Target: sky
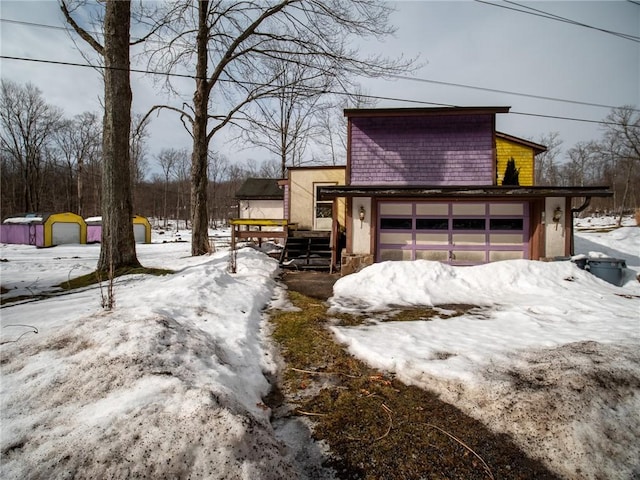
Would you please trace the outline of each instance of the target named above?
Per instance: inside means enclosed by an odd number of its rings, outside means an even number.
[[[628,1],[539,1],[520,4],[584,24],[580,26],[512,10],[523,8],[511,2],[465,1],[418,1],[390,2],[397,10],[390,16],[397,33],[381,42],[368,40],[360,45],[362,52],[375,52],[390,56],[417,57],[421,67],[404,78],[385,80],[362,79],[363,90],[369,95],[388,99],[379,101],[378,107],[416,107],[437,104],[464,106],[511,106],[511,113],[497,115],[497,129],[512,135],[535,140],[551,132],[558,132],[566,150],[578,142],[599,139],[603,129],[596,123],[548,118],[563,117],[594,121],[603,120],[613,106],[630,105],[640,108],[640,38],[634,41],[587,27],[592,27],[640,37],[640,3]],[[55,1],[2,1],[0,5],[0,50],[2,55],[67,62],[86,63],[69,35],[58,28],[45,28],[33,24],[61,27],[65,25]],[[86,111],[99,111],[102,88],[99,76],[93,69],[5,59],[0,59],[1,77],[22,83],[29,81],[41,89],[47,101],[62,108],[70,116]],[[164,113],[151,122],[149,144],[153,157],[163,148],[190,148],[190,139],[175,115]],[[167,99],[145,75],[133,73],[134,112],[145,113],[152,105],[169,103],[180,107],[182,98]],[[265,159],[270,156],[262,150],[240,150],[226,140],[231,137],[228,131],[213,141],[212,147],[232,160]],[[192,84],[184,81],[183,99],[192,97]]]
[[[261,401],[270,388],[267,377],[278,374],[278,359],[264,308],[291,309],[284,286],[277,280],[278,262],[253,248],[241,248],[237,254],[237,274],[229,274],[228,230],[211,230],[217,252],[207,256],[190,257],[189,231],[153,233],[152,244],[137,244],[138,259],[146,266],[173,269],[172,276],[128,275],[114,282],[115,310],[106,313],[100,306],[103,290],[96,285],[64,293],[55,285],[94,270],[100,248],[98,244],[57,246],[40,250],[28,245],[0,244],[2,299],[24,295],[35,296],[3,305],[0,311],[0,449],[3,453],[0,471],[2,479],[79,477],[86,478],[118,477],[237,478],[249,480],[334,478],[331,471],[317,472],[327,451],[310,441],[308,427],[295,416],[289,421],[270,424],[270,409]],[[365,323],[356,327],[331,327],[335,337],[354,355],[388,375],[432,391],[492,429],[509,434],[523,450],[566,478],[627,479],[640,469],[640,394],[640,282],[640,230],[629,217],[622,228],[594,231],[594,227],[613,224],[614,218],[583,218],[576,223],[576,253],[593,258],[609,255],[626,261],[621,286],[613,285],[567,261],[546,262],[518,260],[456,268],[435,262],[382,262],[336,281],[328,313],[360,311]],[[438,315],[430,320],[396,322],[384,320],[389,310],[408,305],[435,306]],[[445,305],[460,303],[477,306],[454,318]],[[431,420],[447,430],[446,418]],[[297,463],[303,457],[316,464]]]

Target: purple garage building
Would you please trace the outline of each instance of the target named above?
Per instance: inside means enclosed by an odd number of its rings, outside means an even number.
[[[63,213],[33,213],[14,215],[6,218],[0,226],[0,243],[32,245],[38,247],[49,247],[62,244],[81,244],[86,243],[87,233],[87,227],[85,221],[79,216],[69,212]]]

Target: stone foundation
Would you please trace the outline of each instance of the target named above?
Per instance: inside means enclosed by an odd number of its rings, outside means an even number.
[[[345,276],[352,273],[355,273],[370,265],[374,263],[374,256],[370,254],[347,254],[343,252],[341,256],[341,276]]]

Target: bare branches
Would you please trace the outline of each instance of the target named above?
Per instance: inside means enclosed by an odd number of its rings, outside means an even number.
[[[481,456],[477,454],[474,450],[461,440],[445,430],[433,424],[425,423],[424,425],[437,430],[446,435],[462,446],[476,457],[482,464],[488,476],[493,480],[494,480],[494,476],[491,470],[487,464]]]
[[[21,327],[30,329],[26,331],[21,334],[14,340],[2,341],[0,344],[1,345],[9,343],[16,343],[24,336],[30,333],[38,334],[39,332],[37,328],[35,326],[23,324],[8,324],[3,327]]]
[[[100,56],[104,56],[104,47],[93,37],[84,29],[81,27],[79,25],[71,15],[65,0],[60,0],[60,7],[64,15],[66,20],[72,27],[81,38],[97,52]]]

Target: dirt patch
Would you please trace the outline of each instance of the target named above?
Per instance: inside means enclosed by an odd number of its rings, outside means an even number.
[[[299,417],[311,422],[314,438],[331,446],[331,465],[340,479],[432,479],[451,478],[480,479],[553,479],[558,478],[539,462],[530,458],[506,435],[493,433],[481,423],[450,404],[440,400],[436,394],[414,387],[406,386],[392,377],[370,368],[345,352],[344,348],[335,342],[327,326],[332,322],[325,305],[298,293],[302,279],[302,275],[295,277],[299,283],[290,292],[289,297],[297,311],[272,311],[273,337],[278,343],[287,366],[280,381],[282,405],[270,405],[280,416]],[[314,294],[318,299],[319,289],[309,285]],[[321,274],[308,275],[317,280]]]
[[[333,285],[340,277],[340,273],[331,274],[323,272],[309,271],[285,271],[282,276],[284,282],[290,291],[295,291],[309,297],[322,300],[326,300],[333,295]]]

